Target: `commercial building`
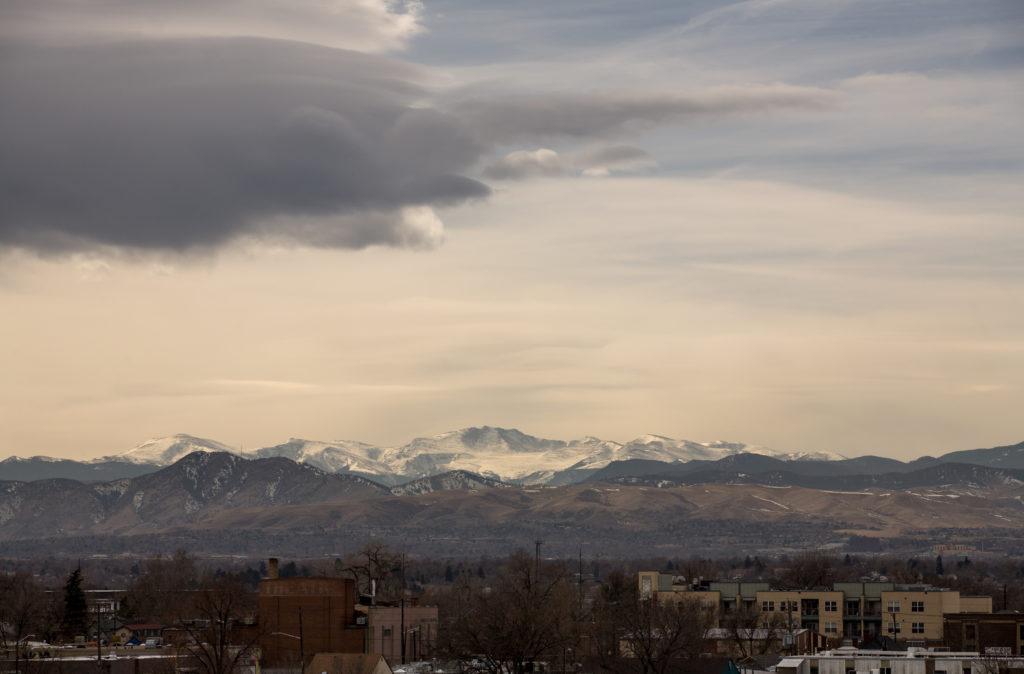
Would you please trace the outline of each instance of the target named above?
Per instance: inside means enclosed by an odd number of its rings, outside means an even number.
[[[904,652],[860,650],[851,647],[847,647],[812,655],[785,658],[776,667],[777,674],[994,674],[1022,669],[1024,661],[1019,658],[1002,658],[988,657],[975,652],[939,652],[918,648],[911,648]]]
[[[400,606],[387,606],[373,605],[356,607],[357,614],[365,615],[366,631],[366,653],[381,654],[391,663],[398,663],[421,660],[431,656],[437,640],[438,618],[438,608],[414,605]]]
[[[414,601],[407,604],[376,605],[372,597],[365,597],[366,604],[358,604],[354,580],[341,578],[310,577],[278,578],[276,560],[270,559],[269,578],[260,581],[258,603],[262,665],[269,668],[297,667],[301,659],[308,665],[315,653],[380,654],[390,662],[399,663],[422,659],[432,654],[437,639],[438,611],[436,607],[418,606]]]
[[[976,651],[984,654],[1009,655],[1019,656],[1024,655],[1024,614],[1013,612],[1000,612],[998,613],[964,613],[948,614],[944,616],[946,644],[952,649]]]

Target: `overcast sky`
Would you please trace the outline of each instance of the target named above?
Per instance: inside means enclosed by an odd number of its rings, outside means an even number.
[[[151,438],[184,432],[251,449],[299,438],[388,444],[485,423],[567,441],[587,434],[623,442],[648,432],[699,441],[732,440],[792,451],[819,450],[906,458],[1024,441],[1024,3],[1014,0],[756,0],[746,2],[565,0],[225,0],[214,5],[197,0],[6,0],[0,14],[0,455],[90,457],[122,451]]]

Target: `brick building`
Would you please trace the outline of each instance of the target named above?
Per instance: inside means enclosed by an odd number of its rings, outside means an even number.
[[[364,653],[366,635],[366,624],[357,624],[355,609],[356,597],[354,583],[351,579],[305,577],[284,579],[277,577],[276,560],[271,560],[269,578],[260,581],[258,602],[260,629],[260,645],[264,664],[268,667],[298,666],[301,655],[307,665],[315,653]]]

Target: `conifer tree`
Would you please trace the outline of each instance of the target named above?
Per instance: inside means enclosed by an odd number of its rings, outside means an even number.
[[[88,617],[88,610],[85,592],[82,586],[83,579],[80,567],[77,567],[68,577],[64,585],[64,615],[62,629],[66,636],[73,638],[78,635],[85,635]]]

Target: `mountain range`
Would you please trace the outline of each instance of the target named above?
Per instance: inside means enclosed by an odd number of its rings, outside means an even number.
[[[1009,554],[1024,553],[1018,534],[1024,526],[1024,444],[957,452],[905,462],[879,457],[795,456],[735,443],[695,443],[648,435],[624,445],[592,438],[569,442],[540,439],[512,430],[482,427],[415,440],[398,448],[379,448],[359,443],[316,443],[298,440],[241,454],[215,442],[182,435],[148,442],[132,450],[86,462],[12,458],[0,463],[0,555],[167,553],[179,547],[216,554],[336,554],[373,537],[405,549],[440,555],[492,554],[544,540],[553,553],[570,555],[584,543],[602,554],[625,556],[701,550],[703,554],[795,550],[812,546],[854,550],[919,551],[948,541]],[[32,471],[72,472],[33,478]]]
[[[762,474],[787,473],[803,476],[878,475],[888,473],[907,473],[942,464],[957,463],[1008,469],[1024,469],[1024,443],[994,448],[955,451],[938,457],[926,456],[907,462],[876,456],[849,458],[827,451],[796,453],[733,442],[696,442],[649,434],[624,443],[588,437],[568,442],[535,437],[516,430],[483,426],[415,439],[398,447],[382,447],[354,441],[323,442],[293,438],[286,443],[242,452],[220,442],[183,434],[149,440],[133,448],[114,454],[84,461],[35,456],[28,458],[11,457],[0,462],[0,480],[30,481],[53,478],[100,482],[140,476],[170,465],[193,452],[223,452],[250,459],[283,458],[329,473],[359,475],[384,486],[396,486],[458,470],[497,482],[520,485],[554,486],[639,477],[652,485],[662,481],[691,484],[709,471],[743,474],[748,480]]]
[[[287,443],[243,452],[216,441],[183,434],[150,440],[126,451],[82,462],[38,456],[27,458],[12,457],[0,462],[0,479],[33,480],[56,477],[99,481],[140,475],[171,464],[194,451],[226,452],[249,458],[283,457],[331,473],[357,474],[390,486],[459,469],[502,482],[529,485],[553,485],[577,483],[615,461],[644,460],[674,464],[697,460],[711,461],[742,453],[770,456],[783,461],[831,461],[843,458],[832,452],[786,453],[754,445],[721,441],[702,443],[649,434],[625,443],[587,437],[569,442],[539,438],[515,430],[483,426],[458,430],[429,437],[420,437],[398,447],[382,447],[354,441],[325,442],[292,438]]]
[[[282,457],[250,459],[225,452],[196,451],[165,467],[141,476],[94,483],[54,478],[29,482],[0,481],[0,555],[103,554],[166,554],[179,547],[203,553],[263,556],[269,553],[308,556],[341,554],[371,537],[413,552],[443,556],[496,554],[544,540],[552,554],[571,555],[576,545],[590,545],[594,555],[632,556],[673,552],[677,554],[723,554],[818,547],[917,551],[941,543],[955,542],[1013,554],[1022,552],[1018,533],[1024,525],[1024,470],[944,463],[914,471],[855,476],[812,476],[783,471],[747,475],[731,468],[767,458],[737,454],[690,474],[691,479],[653,481],[639,476],[557,487],[514,486],[459,470],[388,487],[356,475],[331,473]]]

